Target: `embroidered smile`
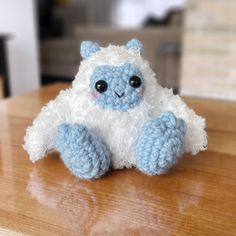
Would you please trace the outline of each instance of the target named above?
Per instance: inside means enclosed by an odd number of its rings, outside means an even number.
[[[123,95],[124,96],[125,93],[123,92],[122,94],[118,94],[116,91],[115,93],[120,99]]]

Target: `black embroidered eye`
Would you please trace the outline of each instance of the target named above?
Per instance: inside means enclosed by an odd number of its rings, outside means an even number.
[[[141,86],[142,82],[140,78],[138,76],[134,75],[130,77],[129,81],[129,85],[132,87],[137,88]]]
[[[98,80],[100,81],[97,81],[95,85],[95,89],[100,93],[102,93],[106,91],[108,86],[107,82],[103,80]]]

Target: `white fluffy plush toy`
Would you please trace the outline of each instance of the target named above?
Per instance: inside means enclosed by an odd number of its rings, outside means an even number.
[[[134,166],[143,173],[150,175],[158,175],[164,173],[176,163],[184,152],[195,154],[207,147],[207,138],[205,129],[205,120],[199,116],[184,103],[178,95],[174,95],[171,89],[164,88],[159,85],[148,63],[141,56],[143,49],[142,43],[136,39],[132,39],[124,46],[116,46],[110,45],[104,49],[94,42],[84,41],[81,45],[81,55],[83,59],[71,88],[61,91],[59,95],[45,106],[33,121],[33,125],[27,129],[24,148],[29,154],[31,161],[35,162],[55,150],[59,152],[64,163],[74,175],[87,179],[98,178],[105,174],[111,166],[115,169]]]

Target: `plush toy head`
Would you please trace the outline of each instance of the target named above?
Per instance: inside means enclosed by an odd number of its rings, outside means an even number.
[[[126,45],[120,46],[116,46],[110,45],[106,48],[102,48],[96,43],[88,41],[81,42],[81,55],[84,60],[82,62],[79,71],[73,84],[73,87],[79,90],[86,86],[90,98],[101,107],[121,111],[126,111],[139,105],[143,99],[146,89],[148,89],[150,83],[146,80],[153,80],[153,73],[147,63],[147,62],[142,59],[141,55],[143,51],[143,45],[138,39],[129,40]]]

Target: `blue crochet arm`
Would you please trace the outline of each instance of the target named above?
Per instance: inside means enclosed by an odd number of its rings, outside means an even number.
[[[97,136],[96,136],[84,126],[75,124],[61,124],[58,128],[54,139],[54,143],[57,150],[61,155],[62,160],[70,171],[75,175],[81,178],[86,179],[98,178],[105,174],[108,170],[110,166],[110,161],[109,154],[106,147]]]
[[[142,172],[148,175],[159,175],[164,173],[174,165],[177,164],[176,163],[183,153],[183,139],[187,129],[185,121],[181,119],[177,119],[172,112],[164,112],[157,118],[152,120],[148,120],[142,129],[137,141],[135,150],[136,154],[136,167]]]

